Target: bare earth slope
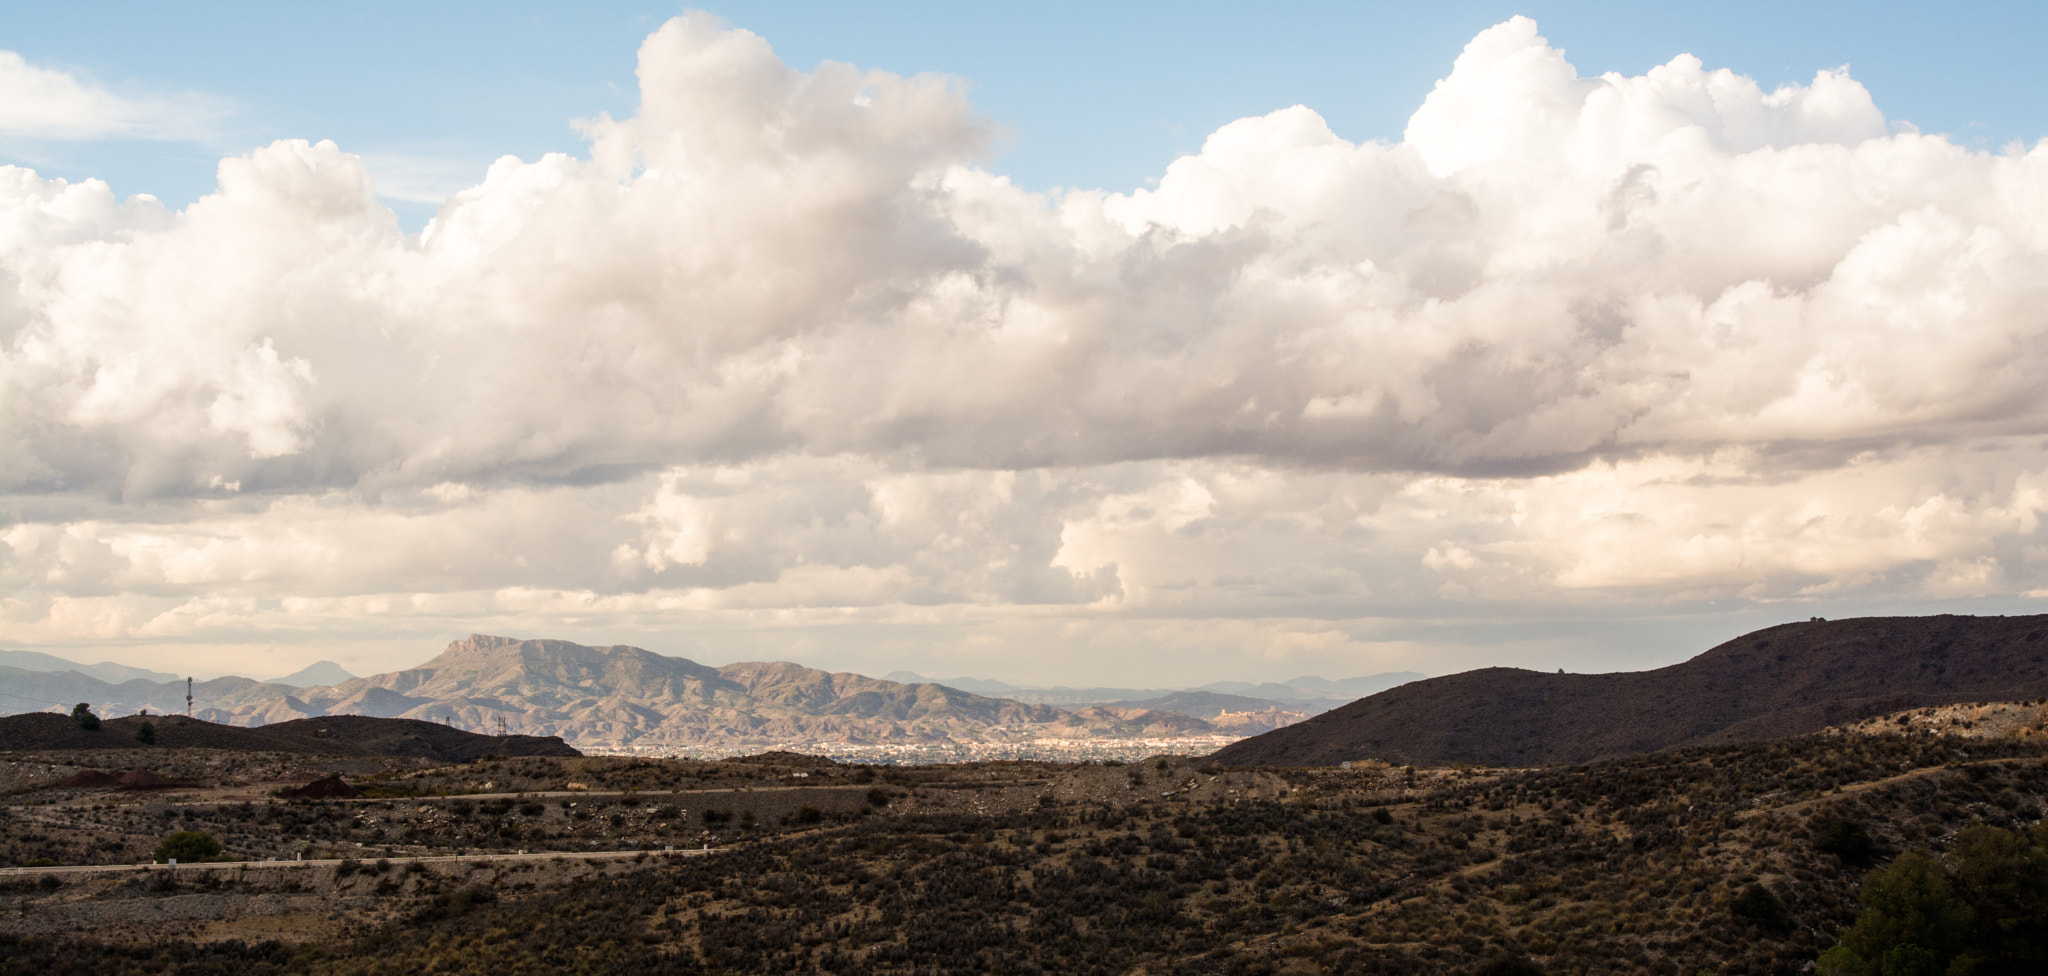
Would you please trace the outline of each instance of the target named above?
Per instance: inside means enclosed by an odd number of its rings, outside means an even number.
[[[1520,766],[1628,755],[1679,745],[1749,741],[1793,735],[1908,707],[1970,701],[2031,699],[2048,695],[2048,616],[1974,617],[1944,615],[1803,622],[1781,625],[1736,638],[1683,663],[1651,671],[1587,675],[1550,674],[1509,668],[1489,668],[1406,684],[1296,724],[1230,745],[1215,755],[1218,761],[1236,765],[1318,765],[1370,758],[1431,766],[1461,762]]]

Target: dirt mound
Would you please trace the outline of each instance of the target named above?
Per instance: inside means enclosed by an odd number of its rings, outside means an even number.
[[[365,797],[365,793],[345,781],[339,773],[311,782],[301,787],[280,791],[279,796],[294,799],[351,799]]]
[[[85,769],[55,784],[57,788],[112,788],[120,785],[120,777],[116,774],[97,770]]]

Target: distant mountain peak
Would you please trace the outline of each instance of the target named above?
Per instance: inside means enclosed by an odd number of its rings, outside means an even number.
[[[428,685],[459,681],[484,684],[525,683],[537,680],[561,684],[580,685],[591,683],[632,686],[721,681],[719,671],[689,659],[668,656],[630,645],[584,645],[560,639],[524,639],[476,634],[450,643],[441,654],[400,674],[413,674]]]
[[[357,677],[337,663],[329,660],[322,660],[293,673],[282,677],[271,679],[268,683],[285,685],[302,688],[338,685]]]

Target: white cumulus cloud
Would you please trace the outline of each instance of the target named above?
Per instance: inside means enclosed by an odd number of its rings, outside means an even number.
[[[1410,645],[1386,621],[1562,606],[1617,613],[1718,601],[2017,598],[2048,585],[2040,520],[2048,415],[2048,145],[1986,153],[1889,125],[1845,70],[1772,90],[1683,54],[1641,76],[1584,77],[1522,17],[1477,36],[1393,143],[1348,143],[1302,105],[1227,124],[1146,189],[1027,193],[982,166],[991,131],[954,80],[825,65],[808,75],[783,65],[763,39],[695,13],[667,23],[641,46],[637,114],[586,121],[587,157],[502,158],[410,237],[377,199],[371,166],[334,143],[279,142],[221,162],[219,190],[180,212],[12,167],[0,173],[0,487],[21,501],[0,539],[1,614],[20,639],[223,642],[314,625],[437,634],[498,624],[525,634],[579,627],[698,633],[744,644],[780,627],[845,626],[847,647],[1060,645],[1079,668],[1112,640],[1136,658],[1214,645],[1213,636],[1139,621],[1229,620],[1249,654],[1339,663]]]

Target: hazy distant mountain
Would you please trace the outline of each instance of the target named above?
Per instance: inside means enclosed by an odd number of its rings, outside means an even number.
[[[1217,682],[1192,688],[1171,688],[1065,687],[1039,688],[1018,686],[995,680],[966,677],[933,679],[908,671],[896,671],[887,676],[891,681],[929,681],[984,695],[996,695],[1018,701],[1073,708],[1094,705],[1162,708],[1212,720],[1225,713],[1270,712],[1276,717],[1293,715],[1292,721],[1345,705],[1358,698],[1427,677],[1417,672],[1394,672],[1335,680],[1306,675],[1283,683]]]
[[[1193,689],[1260,698],[1277,701],[1338,700],[1346,702],[1428,677],[1417,672],[1390,672],[1366,676],[1335,680],[1312,676],[1298,677],[1283,683],[1216,682]]]
[[[1154,699],[1175,693],[1175,689],[1144,689],[1105,687],[1076,688],[1057,686],[1050,688],[1018,688],[1005,692],[1003,696],[1020,701],[1066,707],[1076,707]]]
[[[1262,711],[1276,707],[1271,700],[1203,691],[1183,691],[1168,693],[1154,698],[1126,701],[1117,703],[1125,706],[1151,708],[1178,712],[1206,719],[1213,719],[1224,714]]]
[[[286,676],[270,679],[270,683],[287,685],[295,687],[308,687],[340,684],[356,677],[335,662],[323,660]]]
[[[2048,617],[1941,617],[1870,618],[1785,624],[1736,638],[1683,663],[1651,671],[1604,674],[1553,674],[1506,668],[1489,668],[1420,681],[1383,692],[1301,723],[1236,743],[1215,754],[1219,762],[1244,765],[1319,765],[1369,758],[1405,763],[1440,764],[1459,761],[1511,765],[1576,762],[1695,743],[1745,741],[1801,734],[1876,714],[1951,702],[2029,700],[2048,696]]]
[[[183,680],[176,675],[105,661],[94,664],[84,664],[37,652],[0,650],[0,667],[11,667],[32,672],[59,672],[71,670],[105,681],[118,684],[130,680],[143,680],[155,682]]]
[[[999,680],[968,677],[942,678],[928,678],[908,670],[897,670],[884,676],[884,680],[908,684],[921,683],[935,683],[981,695],[1010,698],[1012,693],[1027,690]]]
[[[0,666],[0,688],[5,688],[8,697],[0,700],[11,710],[44,710],[55,708],[68,712],[74,703],[89,702],[97,713],[107,717],[146,711],[159,714],[182,713],[186,707],[186,683],[182,678],[161,682],[136,679],[112,683],[74,669],[62,671],[30,671],[15,667]],[[296,692],[288,686],[263,684],[244,677],[230,676],[194,683],[194,696],[202,705],[201,717],[220,722],[227,719],[205,715],[203,710],[208,703],[241,701]]]

